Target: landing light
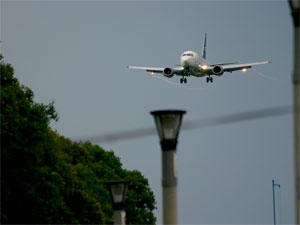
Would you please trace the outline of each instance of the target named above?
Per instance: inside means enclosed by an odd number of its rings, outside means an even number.
[[[248,70],[245,68],[243,68],[242,71],[245,72]]]
[[[203,65],[203,66],[200,65],[198,66],[204,70],[208,69],[207,68],[207,65]]]
[[[154,72],[151,72],[152,75],[154,75]]]

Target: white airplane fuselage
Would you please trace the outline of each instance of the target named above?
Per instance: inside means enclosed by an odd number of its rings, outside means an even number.
[[[190,75],[201,77],[206,75],[206,72],[204,68],[208,67],[208,65],[206,61],[194,51],[186,51],[182,53],[180,59],[181,66],[189,71]]]

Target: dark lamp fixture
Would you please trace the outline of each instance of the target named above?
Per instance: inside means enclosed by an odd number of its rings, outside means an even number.
[[[166,142],[172,142],[177,143],[177,138],[178,136],[183,114],[185,114],[185,111],[179,110],[162,110],[160,111],[152,111],[151,113],[154,117],[155,122],[161,143]]]
[[[300,7],[300,1],[298,0],[289,0],[290,7],[293,9],[299,9]]]
[[[114,210],[120,210],[124,209],[125,201],[126,190],[127,184],[128,182],[121,180],[115,180],[117,181],[112,181],[106,182],[107,187],[108,186],[110,193],[113,205]]]
[[[299,27],[300,17],[300,1],[298,0],[290,0],[288,1],[290,6],[291,12],[293,19],[294,25],[295,27]]]

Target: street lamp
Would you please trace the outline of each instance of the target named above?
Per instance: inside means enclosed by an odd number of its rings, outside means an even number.
[[[112,181],[106,182],[106,186],[107,185],[110,192],[110,194],[113,206],[114,212],[114,224],[125,225],[126,213],[124,209],[125,205],[125,197],[126,193],[127,185],[128,182],[123,180],[114,180],[116,181]]]
[[[276,187],[280,188],[280,184],[275,184],[275,182],[273,178],[272,183],[273,198],[273,213],[274,221],[274,225],[276,225],[276,214],[275,199],[275,187]]]
[[[163,224],[178,224],[178,217],[177,194],[177,159],[176,150],[177,140],[181,124],[183,114],[185,114],[185,111],[177,110],[165,110],[161,111],[152,111],[151,114],[153,115],[160,140],[162,151],[162,175],[163,197]]]
[[[299,26],[299,17],[300,1],[298,0],[288,0],[290,7],[292,15],[294,22],[294,26],[296,26],[294,27]]]
[[[300,80],[300,67],[299,63],[300,59],[300,46],[299,42],[300,36],[299,32],[300,10],[300,0],[288,0],[289,3],[294,26],[294,68],[292,78],[293,83],[294,109],[294,152],[295,182],[296,210],[296,223],[300,225],[300,137]]]

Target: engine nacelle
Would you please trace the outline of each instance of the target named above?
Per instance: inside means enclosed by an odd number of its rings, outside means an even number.
[[[174,76],[174,72],[173,69],[169,68],[165,68],[162,73],[163,75],[169,78],[173,77]]]
[[[215,76],[216,75],[221,76],[223,73],[224,72],[223,67],[222,67],[218,65],[217,65],[213,67],[212,72]]]

